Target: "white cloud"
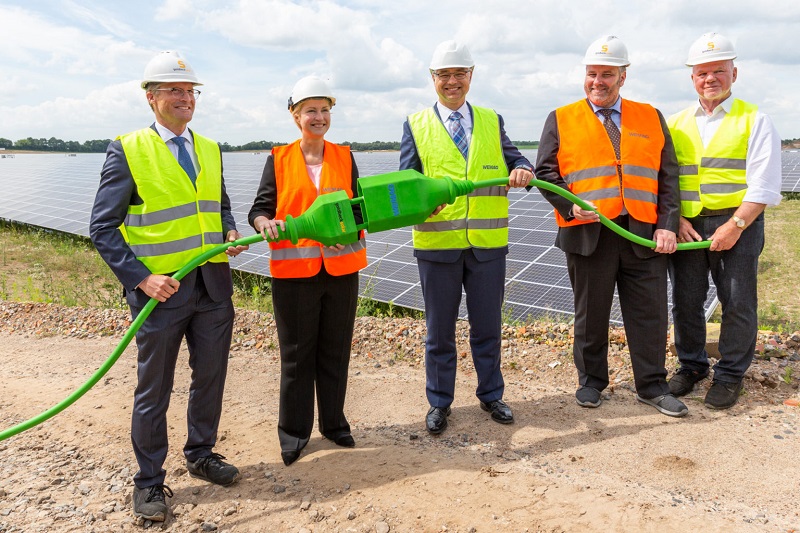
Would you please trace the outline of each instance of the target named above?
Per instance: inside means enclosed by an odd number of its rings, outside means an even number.
[[[483,0],[409,0],[383,4],[368,0],[162,0],[153,7],[96,0],[5,0],[0,8],[0,48],[4,57],[0,91],[0,137],[16,139],[30,136],[79,140],[108,137],[140,127],[153,120],[137,84],[146,63],[158,50],[177,49],[185,54],[205,84],[192,127],[218,140],[240,145],[251,140],[292,140],[298,133],[284,106],[294,82],[311,73],[328,79],[339,100],[329,138],[336,141],[399,140],[404,116],[434,103],[436,96],[426,69],[435,45],[453,37],[468,42],[477,65],[469,100],[502,112],[511,138],[522,140],[537,139],[549,110],[583,97],[581,57],[590,42],[604,33],[618,34],[628,46],[632,63],[622,96],[652,103],[668,115],[695,100],[684,61],[690,43],[704,32],[715,30],[728,35],[738,48],[739,77],[733,94],[755,102],[772,117],[783,137],[800,137],[800,113],[793,90],[800,59],[800,3],[788,0],[763,0],[758,5],[742,0],[728,0],[725,9],[691,0],[651,3],[610,0],[601,8],[588,0],[507,0],[501,5]]]

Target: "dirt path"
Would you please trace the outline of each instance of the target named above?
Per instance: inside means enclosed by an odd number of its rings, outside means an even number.
[[[412,361],[389,364],[376,346],[355,349],[346,409],[357,443],[356,449],[341,449],[316,433],[297,464],[285,468],[280,459],[276,430],[279,363],[275,349],[263,340],[232,352],[218,451],[242,470],[242,481],[226,489],[189,478],[182,458],[188,378],[185,352],[181,356],[170,412],[170,451],[166,466],[173,514],[165,524],[136,524],[130,511],[131,478],[136,469],[129,438],[129,417],[135,378],[135,351],[130,347],[98,385],[69,409],[37,427],[0,443],[0,531],[133,531],[143,526],[166,531],[442,532],[702,531],[706,532],[793,531],[800,528],[799,493],[800,409],[782,405],[783,398],[798,395],[789,385],[756,393],[760,383],[747,380],[748,394],[730,411],[714,412],[702,406],[704,388],[688,400],[690,416],[676,421],[638,403],[624,381],[598,410],[580,408],[574,403],[574,370],[559,348],[540,346],[541,366],[506,370],[506,399],[514,409],[517,423],[507,427],[491,422],[474,397],[475,378],[466,357],[462,362],[450,426],[441,437],[431,437],[424,431],[424,369]],[[81,339],[68,336],[40,336],[17,328],[17,332],[0,331],[0,429],[8,428],[52,406],[85,381],[116,346],[118,336]],[[551,368],[544,362],[565,361]]]

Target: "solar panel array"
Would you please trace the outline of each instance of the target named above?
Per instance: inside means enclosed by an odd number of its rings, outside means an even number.
[[[0,218],[80,235],[88,236],[89,218],[104,158],[103,154],[0,154]],[[563,252],[553,246],[556,230],[550,205],[535,189],[529,192],[512,189],[509,194],[509,225],[510,251],[507,261],[506,289],[504,317],[509,320],[522,320],[546,317],[567,320],[573,315],[573,300]],[[361,276],[361,295],[377,300],[415,309],[424,309],[416,263],[414,259],[410,228],[403,228],[367,235],[367,252],[369,264]],[[267,153],[226,153],[223,157],[227,189],[239,230],[246,235],[253,234],[247,223],[247,215],[257,190]],[[397,152],[358,153],[354,154],[362,177],[397,170],[399,156]],[[232,267],[247,272],[269,275],[269,252],[266,243],[258,243],[232,260]],[[783,192],[800,192],[800,151],[783,151]],[[717,303],[713,287],[706,302],[707,316]],[[611,320],[621,324],[621,316],[616,298]],[[535,158],[535,151],[522,151],[532,162]],[[460,313],[466,318],[466,305],[463,298]]]
[[[800,193],[800,150],[790,150],[782,152],[782,185],[781,192],[795,192]]]

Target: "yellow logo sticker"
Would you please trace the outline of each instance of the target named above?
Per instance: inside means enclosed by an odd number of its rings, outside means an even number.
[[[607,53],[608,51],[608,45],[604,44],[601,48],[602,53]]]
[[[185,69],[186,67],[185,63],[184,62],[179,60],[177,63],[180,68]]]

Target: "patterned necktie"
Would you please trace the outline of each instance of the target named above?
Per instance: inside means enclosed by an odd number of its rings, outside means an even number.
[[[196,179],[196,171],[192,162],[191,158],[185,145],[187,141],[185,138],[178,136],[171,139],[178,147],[178,161],[181,166],[189,177],[194,186]]]
[[[621,135],[619,130],[611,118],[613,111],[612,109],[599,109],[600,113],[605,117],[603,124],[613,145],[617,159],[620,159],[620,147]]]
[[[451,135],[454,141],[465,160],[468,158],[468,146],[466,137],[466,133],[460,122],[462,115],[459,111],[453,111],[449,118],[451,122]]]

